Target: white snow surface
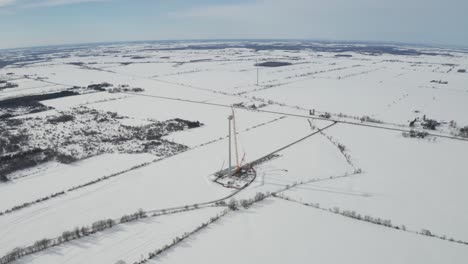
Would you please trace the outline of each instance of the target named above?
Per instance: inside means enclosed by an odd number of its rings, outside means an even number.
[[[41,239],[60,236],[63,232],[107,218],[116,219],[139,210],[164,209],[215,201],[237,191],[213,182],[215,172],[228,167],[228,116],[232,114],[231,105],[244,105],[235,109],[239,159],[244,164],[258,159],[312,133],[316,134],[277,153],[275,157],[255,166],[256,178],[248,187],[235,194],[232,199],[249,199],[259,192],[275,192],[297,183],[301,184],[280,194],[305,203],[319,203],[321,208],[337,208],[391,221],[393,225],[405,226],[411,233],[385,227],[276,198],[269,198],[247,210],[234,211],[148,263],[468,263],[468,245],[416,234],[425,228],[438,236],[468,242],[468,212],[467,141],[429,136],[423,139],[404,137],[401,132],[383,128],[410,130],[409,122],[418,118],[416,129],[450,137],[457,136],[468,123],[468,74],[458,70],[468,69],[468,53],[455,50],[401,46],[397,48],[436,54],[409,55],[384,53],[314,51],[310,49],[260,49],[239,47],[243,42],[194,42],[105,44],[45,52],[41,59],[23,64],[19,62],[0,68],[0,79],[17,84],[16,88],[0,89],[0,100],[64,91],[73,87],[82,94],[38,102],[50,108],[46,111],[16,116],[18,120],[55,116],[79,107],[118,114],[121,125],[137,128],[148,124],[176,119],[201,122],[202,126],[171,133],[161,139],[188,146],[188,150],[160,160],[158,155],[108,153],[67,164],[52,161],[9,174],[10,182],[0,184],[0,212],[139,165],[144,165],[113,177],[0,216],[0,257],[17,247],[26,247]],[[119,225],[111,229],[27,256],[13,263],[106,263],[115,264],[119,259],[131,264],[209,219],[224,208],[206,208]],[[86,86],[105,82],[117,87],[142,88],[139,92],[114,92],[90,90]],[[307,120],[313,110],[314,119],[328,112],[333,120],[350,122],[356,125],[339,123],[318,134],[318,130],[333,123],[328,120]],[[19,50],[14,53],[0,53],[0,61],[27,57],[27,51]],[[435,130],[426,130],[420,125],[424,118],[433,119],[441,123]],[[254,64],[269,61],[288,62],[292,65],[277,67],[258,67]],[[269,45],[291,45],[295,43],[253,42],[254,47]],[[228,48],[188,48],[206,45],[226,45]],[[320,47],[329,48],[339,44],[322,43]],[[56,127],[70,130],[66,123]],[[372,122],[361,122],[363,116]],[[231,153],[235,164],[235,150]]]
[[[162,248],[165,244],[169,244],[175,236],[179,236],[186,232],[190,232],[195,228],[220,212],[221,208],[206,208],[196,211],[192,211],[170,215],[147,218],[139,222],[122,224],[98,234],[92,235],[78,241],[74,241],[66,245],[52,248],[41,253],[35,256],[29,256],[17,262],[20,263],[31,263],[38,264],[61,263],[79,264],[84,263],[96,264],[109,263],[116,263],[120,260],[130,263],[140,260],[142,256],[157,249]]]
[[[405,232],[390,230],[386,228],[363,222],[350,219],[301,205],[280,200],[269,199],[264,202],[253,207],[249,210],[234,213],[214,224],[210,230],[200,233],[161,258],[149,263],[184,263],[188,261],[198,263],[313,263],[343,263],[347,262],[362,263],[465,263],[468,253],[464,245],[452,245],[448,242]],[[234,254],[233,251],[242,253]]]

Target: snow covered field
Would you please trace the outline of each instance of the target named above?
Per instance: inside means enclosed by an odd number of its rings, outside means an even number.
[[[388,230],[384,228],[319,211],[300,205],[278,200],[267,200],[261,204],[255,206],[247,211],[240,212],[223,219],[218,223],[214,224],[212,228],[192,238],[157,261],[153,261],[148,263],[183,263],[188,260],[199,263],[309,263],[313,262],[328,263],[343,263],[349,261],[363,263],[464,263],[468,257],[466,246],[460,245],[451,245],[446,242],[399,231]],[[233,251],[243,253],[234,255]]]
[[[35,256],[30,256],[19,261],[19,263],[34,263],[38,264],[57,263],[115,263],[120,260],[130,263],[140,260],[141,256],[154,249],[162,246],[183,233],[189,231],[195,227],[220,211],[220,208],[206,208],[200,210],[146,219],[140,222],[123,225],[99,235],[89,237],[80,241],[73,242],[68,245],[62,247],[50,249]]]
[[[0,245],[0,263],[184,263],[188,262],[205,263],[340,263],[344,262],[379,263],[466,263],[468,259],[468,192],[468,163],[468,53],[455,50],[404,46],[295,42],[150,42],[144,43],[94,45],[63,49],[59,47],[44,50],[35,60],[28,60],[26,50],[0,51],[0,60],[12,61],[0,70]],[[237,158],[252,181],[229,176],[218,184],[215,173],[228,167],[228,117],[234,113],[237,150],[233,139],[231,152],[234,166]],[[80,147],[93,154],[85,159],[72,161],[42,156]],[[130,223],[120,222],[123,216],[139,211],[162,216],[137,219]],[[349,212],[391,221],[393,228],[349,216]],[[245,207],[258,193],[279,195]],[[155,124],[182,124],[186,127],[169,128],[165,133],[155,131]],[[112,224],[105,230],[96,230],[98,220],[110,220]],[[85,227],[70,242],[64,232]],[[81,120],[76,110],[99,114]],[[127,140],[130,147],[138,145],[138,152],[122,147]],[[226,207],[230,210],[226,216],[218,216]],[[170,151],[169,146],[177,146],[177,151]]]

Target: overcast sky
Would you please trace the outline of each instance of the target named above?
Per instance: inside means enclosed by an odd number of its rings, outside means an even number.
[[[468,0],[0,0],[0,48],[25,47],[29,46],[114,41],[192,39],[311,39],[381,41],[468,46]]]

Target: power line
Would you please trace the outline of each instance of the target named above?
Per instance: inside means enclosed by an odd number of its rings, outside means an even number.
[[[141,96],[152,97],[162,99],[178,101],[201,104],[223,107],[234,108],[267,113],[283,115],[303,118],[333,122],[344,124],[366,127],[401,132],[405,132],[409,133],[412,129],[405,129],[395,128],[378,125],[371,124],[367,123],[362,123],[326,118],[296,114],[282,112],[257,109],[255,110],[246,109],[245,107],[234,106],[222,104],[214,103],[203,102],[186,99],[175,98],[171,97],[142,94],[126,92],[120,92],[132,95]],[[197,87],[189,85],[183,85],[167,81],[145,77],[126,74],[127,75],[151,80],[161,82],[177,85],[179,85],[199,90],[214,92],[213,90],[204,88]],[[462,141],[468,141],[468,138],[465,138],[454,136],[445,135],[429,133],[427,135],[435,137],[457,140]],[[62,84],[43,80],[36,80],[52,84],[64,85],[66,84]]]
[[[410,133],[411,129],[407,129],[391,127],[373,124],[341,120],[330,118],[326,118],[322,117],[297,114],[276,111],[257,109],[248,109],[244,107],[217,103],[203,102],[188,99],[184,99],[164,96],[152,95],[136,93],[126,92],[121,92],[121,93],[139,96],[154,98],[176,101],[215,106],[217,107],[230,108],[242,109],[247,111],[267,113],[288,116],[310,119],[317,120],[325,121],[364,127],[379,129],[401,132],[406,132]],[[431,133],[426,134],[435,137],[451,139],[463,141],[468,141],[468,139],[455,136],[444,135]]]

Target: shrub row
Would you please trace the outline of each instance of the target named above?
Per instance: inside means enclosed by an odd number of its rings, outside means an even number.
[[[437,235],[426,229],[422,229],[420,232],[407,230],[405,225],[400,226],[392,224],[391,220],[386,219],[382,219],[378,217],[374,217],[367,215],[362,216],[362,215],[350,210],[341,210],[337,207],[329,208],[330,209],[323,208],[317,203],[305,203],[297,201],[285,196],[281,195],[275,195],[275,197],[294,202],[302,204],[306,206],[314,207],[315,208],[337,214],[347,217],[362,221],[368,222],[374,224],[381,225],[386,227],[395,229],[407,232],[415,233],[421,235],[428,236],[461,244],[468,245],[468,241],[456,240],[452,238],[448,238],[444,235]]]
[[[233,199],[231,199],[227,204],[223,203],[228,206],[229,209],[234,211],[238,210],[241,205],[244,209],[247,209],[255,203],[262,201],[271,195],[272,194],[268,193],[266,194],[258,192],[254,197],[255,198],[248,199],[244,199],[237,201]]]
[[[133,263],[136,264],[142,264],[147,262],[150,260],[155,258],[164,252],[172,248],[192,235],[199,232],[204,229],[209,225],[217,221],[224,216],[228,214],[229,210],[226,210],[221,213],[211,218],[207,222],[203,223],[197,227],[193,230],[192,231],[183,233],[181,236],[176,236],[171,242],[171,243],[165,245],[159,249],[155,250],[152,252],[148,253],[148,257],[139,261]]]
[[[110,178],[115,177],[130,171],[136,169],[146,166],[157,161],[161,160],[162,159],[157,159],[150,162],[143,163],[135,166],[134,166],[129,169],[108,175],[86,183],[67,189],[69,190],[59,192],[36,200],[31,202],[27,202],[21,205],[15,206],[3,212],[0,212],[0,216],[4,214],[11,213],[18,210],[25,208],[38,203],[43,202],[48,200],[65,194],[68,192],[74,191],[99,182],[106,180]]]
[[[123,216],[116,220],[110,219],[100,220],[93,223],[89,226],[78,227],[73,230],[63,232],[61,236],[50,239],[43,239],[36,241],[33,245],[22,248],[16,248],[6,255],[0,258],[0,264],[5,264],[10,263],[23,257],[61,244],[111,228],[117,224],[127,223],[148,217],[145,211],[140,210],[133,214]],[[321,180],[319,179],[314,179],[306,182],[294,183],[290,185],[286,185],[284,189],[274,193],[256,193],[255,198],[237,201],[233,199],[227,204],[222,200],[214,204],[222,207],[227,205],[231,210],[239,210],[239,205],[245,208],[249,208],[253,203],[261,201],[270,196],[274,196],[277,197],[277,193],[287,190],[301,184]],[[223,216],[227,214],[230,210],[227,210],[199,226],[193,232],[185,233],[180,237],[176,237],[171,244],[167,245],[162,248],[148,254],[149,257],[139,262],[135,262],[135,264],[139,264],[144,263],[179,243],[191,235],[205,228],[210,224],[216,221]],[[199,208],[198,204],[191,206],[187,206],[182,209],[167,210],[163,210],[158,213],[154,212],[152,216],[182,212]],[[346,177],[350,175],[343,175],[345,176],[329,177],[332,178],[337,178]]]
[[[337,141],[331,136],[326,135],[322,130],[321,133],[321,134],[325,136],[329,141],[337,147],[343,156],[351,167],[355,168],[355,167],[351,159],[351,156],[347,153],[347,149],[346,146]]]
[[[41,198],[37,199],[37,200],[30,202],[23,203],[22,205],[18,205],[4,211],[5,212],[0,212],[0,216],[6,214],[11,213],[18,210],[31,206],[31,205],[46,201],[53,198],[60,196],[65,194],[65,190],[61,192],[55,193],[51,195]]]
[[[108,219],[96,221],[89,226],[77,227],[73,230],[63,232],[61,236],[54,238],[49,239],[47,238],[36,241],[33,245],[22,248],[16,248],[4,256],[0,258],[0,264],[5,264],[10,263],[21,258],[58,245],[87,236],[109,229],[119,223],[125,223],[138,220],[147,217],[146,213],[140,209],[139,211],[133,214],[126,216],[124,216],[118,220]]]
[[[27,202],[21,205],[14,207],[3,212],[0,212],[0,216],[4,214],[13,212],[24,208],[40,202],[46,201],[52,198],[65,194],[65,193],[77,190],[94,184],[123,174],[133,170],[141,168],[162,160],[163,159],[173,156],[174,154],[148,162],[143,163],[132,167],[128,169],[105,176],[102,177],[77,186],[72,187],[64,191],[53,194],[43,198],[40,198],[36,200],[31,202]],[[198,146],[200,147],[207,144],[212,143],[218,141],[216,140]],[[4,181],[8,181],[8,178],[5,178]],[[188,149],[181,151],[183,152],[188,150]]]
[[[468,125],[460,129],[459,136],[463,137],[468,138]]]
[[[150,260],[155,258],[164,252],[173,247],[187,238],[192,235],[200,231],[205,228],[209,225],[217,221],[222,217],[226,215],[228,212],[238,210],[240,205],[246,209],[247,209],[252,205],[257,202],[263,201],[266,198],[272,194],[269,193],[265,194],[261,193],[257,193],[252,199],[243,199],[238,202],[234,199],[232,199],[227,203],[223,200],[216,202],[215,205],[220,206],[228,206],[229,210],[226,210],[212,218],[208,221],[200,225],[190,232],[186,232],[180,236],[175,237],[172,242],[152,252],[148,253],[148,257],[139,261],[132,263],[135,264],[141,264],[145,263]],[[198,208],[198,206],[194,204],[193,208]],[[190,210],[187,206],[185,210]]]

